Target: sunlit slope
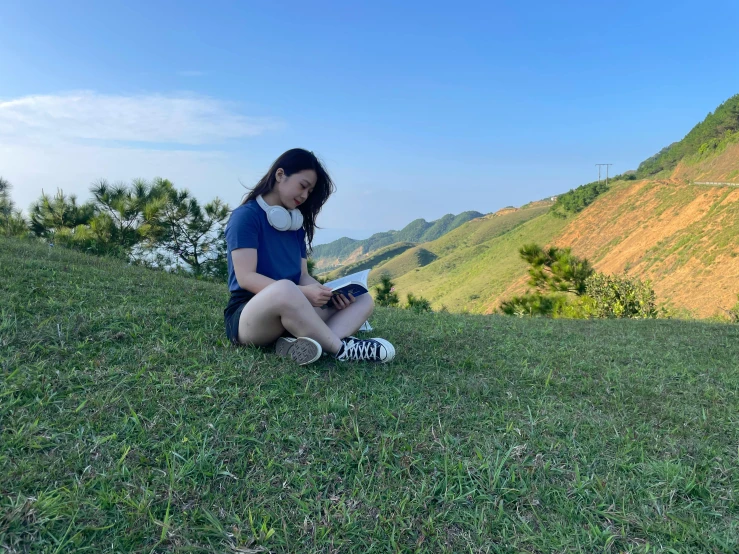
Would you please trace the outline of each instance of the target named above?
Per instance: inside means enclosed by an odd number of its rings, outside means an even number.
[[[424,244],[425,248],[440,257],[461,248],[482,244],[513,229],[522,224],[548,212],[552,202],[539,202],[533,206],[515,210],[508,209],[473,220],[434,241]]]
[[[679,162],[671,177],[672,181],[683,182],[726,182],[739,184],[739,143],[728,144],[718,155],[708,157],[702,156],[685,159]]]
[[[407,242],[399,242],[380,249],[372,253],[368,257],[356,262],[348,264],[330,272],[319,275],[323,278],[331,280],[360,271],[372,268],[398,256],[411,249],[417,246],[413,243]]]
[[[381,276],[386,275],[393,279],[405,274],[418,268],[423,267],[436,260],[438,256],[423,246],[416,246],[395,257],[383,264],[377,266],[370,274],[369,282],[372,286],[380,282]]]
[[[387,274],[394,279],[429,264],[435,260],[460,250],[481,244],[506,233],[528,221],[540,216],[548,211],[550,203],[540,203],[535,206],[516,210],[508,209],[470,221],[438,239],[408,250],[396,257],[375,268],[370,275],[371,284],[378,282],[380,275]]]
[[[593,261],[597,270],[607,273],[622,273],[652,280],[658,300],[678,308],[686,308],[699,317],[711,316],[735,305],[739,291],[739,188],[724,186],[701,186],[662,181],[642,181],[613,189],[573,220],[555,240],[555,244],[572,246],[574,252]]]
[[[549,242],[561,246],[570,246],[575,254],[588,258],[597,270],[609,274],[623,274],[651,280],[659,303],[697,317],[708,317],[723,313],[736,303],[739,290],[739,188],[728,186],[706,186],[667,181],[618,182],[578,216],[570,218],[562,231]],[[502,299],[526,290],[526,280],[523,275],[511,283],[500,296],[489,299],[485,312],[494,312]]]
[[[439,309],[443,306],[454,312],[468,311],[473,313],[483,311],[491,299],[496,298],[514,281],[525,274],[526,268],[518,253],[519,247],[528,242],[548,243],[567,225],[567,221],[544,213],[508,231],[486,240],[481,240],[484,235],[480,233],[472,233],[458,237],[460,241],[460,247],[451,250],[451,244],[439,245],[435,241],[423,246],[432,252],[437,253],[436,249],[449,248],[445,254],[426,266],[414,269],[394,279],[401,301],[405,301],[405,295],[410,292],[430,300],[434,309]],[[373,273],[381,273],[389,263],[376,269]]]
[[[659,304],[700,317],[722,314],[736,303],[739,292],[739,188],[728,186],[703,186],[667,180],[618,181],[584,211],[565,220],[546,214],[538,216],[511,230],[485,240],[485,220],[476,220],[422,247],[437,258],[421,268],[415,261],[419,248],[413,248],[373,270],[371,277],[373,283],[383,271],[392,276],[402,302],[408,292],[428,298],[435,309],[445,306],[451,311],[493,312],[502,300],[527,289],[526,265],[519,259],[518,248],[528,242],[572,247],[574,253],[589,259],[597,270],[609,274],[621,273],[652,281]]]

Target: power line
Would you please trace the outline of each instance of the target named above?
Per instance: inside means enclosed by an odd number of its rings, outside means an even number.
[[[609,166],[614,165],[612,164],[594,164],[599,167],[598,168],[599,175],[598,180],[599,184],[601,181],[601,166],[606,166],[606,186],[608,183],[608,174]]]

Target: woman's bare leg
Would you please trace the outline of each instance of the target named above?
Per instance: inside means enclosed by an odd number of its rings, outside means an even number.
[[[340,339],[322,319],[294,282],[287,280],[280,280],[265,288],[246,304],[240,316],[238,337],[240,343],[261,346],[274,342],[286,330],[296,337],[308,337],[317,341],[326,352],[337,353],[342,345]]]
[[[370,316],[374,308],[374,300],[370,294],[363,294],[353,303],[341,310],[330,308],[325,309],[315,308],[316,312],[337,337],[341,339],[354,334]]]

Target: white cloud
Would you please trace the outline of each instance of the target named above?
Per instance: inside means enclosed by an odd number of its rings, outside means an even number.
[[[282,127],[282,121],[273,118],[251,117],[238,113],[232,105],[207,97],[192,95],[179,95],[169,96],[156,94],[127,96],[99,94],[90,90],[53,95],[38,95],[0,101],[0,141],[4,137],[8,139],[80,140],[131,141],[149,143],[168,143],[199,145],[258,135]]]
[[[244,162],[218,150],[216,145],[223,141],[257,135],[283,126],[279,119],[250,117],[238,111],[235,106],[213,98],[187,94],[105,95],[90,91],[0,99],[0,174],[13,184],[12,197],[19,208],[26,210],[31,202],[38,199],[42,191],[53,194],[59,187],[67,194],[76,194],[81,201],[88,201],[90,184],[100,178],[127,182],[138,177],[149,179],[159,176],[171,179],[178,187],[187,188],[205,202],[217,195],[235,205],[243,192],[239,184],[240,170]],[[199,145],[198,149],[177,148],[177,145]],[[168,143],[164,150],[156,143]]]
[[[151,179],[158,176],[172,180],[178,188],[187,188],[202,201],[210,201],[216,196],[233,205],[237,204],[243,192],[238,180],[242,171],[228,155],[217,151],[149,150],[138,148],[109,148],[98,146],[67,143],[55,144],[0,144],[0,174],[12,184],[11,196],[19,209],[27,210],[30,204],[38,199],[43,191],[52,194],[61,189],[68,195],[74,194],[83,202],[91,199],[90,186],[96,180],[104,178],[111,182],[130,182],[135,178]]]

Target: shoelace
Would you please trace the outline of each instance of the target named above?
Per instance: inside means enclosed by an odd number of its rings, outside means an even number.
[[[355,360],[368,359],[375,359],[378,355],[380,344],[370,340],[359,340],[355,341],[353,340],[345,344],[344,357]]]

